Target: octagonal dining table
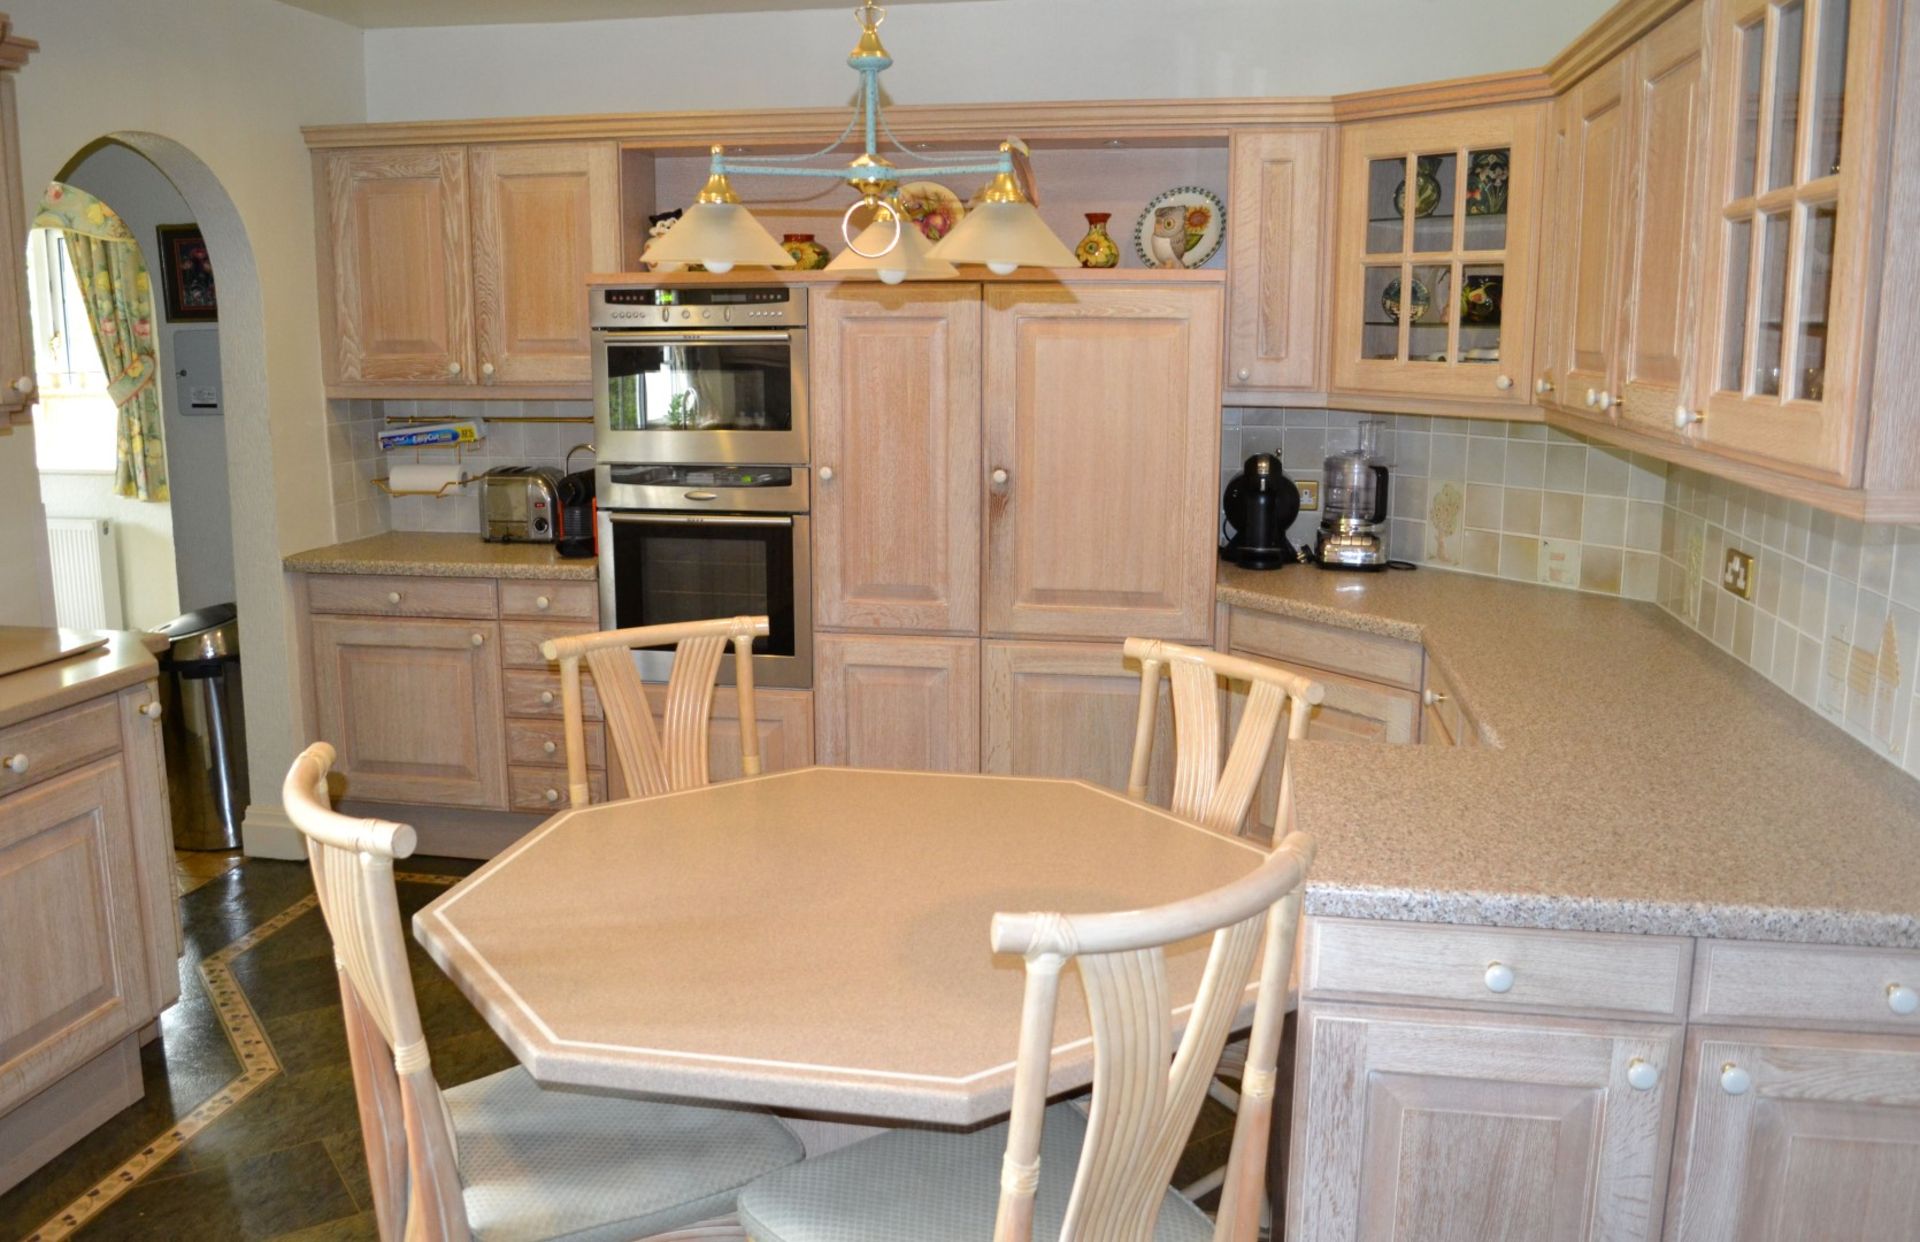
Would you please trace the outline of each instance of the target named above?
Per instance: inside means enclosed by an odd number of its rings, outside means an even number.
[[[536,1079],[546,1085],[767,1107],[794,1115],[895,1124],[973,1125],[1008,1111],[1023,990],[1023,962],[989,949],[989,922],[996,911],[1096,912],[1153,906],[1223,886],[1258,867],[1266,851],[1106,790],[1068,780],[816,767],[561,812],[416,914],[414,934]],[[1093,1072],[1089,1021],[1073,970],[1061,987],[1049,1094],[1087,1085]],[[1192,998],[1206,959],[1206,939],[1168,950],[1168,980],[1176,1003]]]

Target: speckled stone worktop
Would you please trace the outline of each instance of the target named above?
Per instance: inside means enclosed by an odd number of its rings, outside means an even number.
[[[164,639],[138,632],[98,632],[108,637],[107,645],[71,657],[0,676],[0,727],[10,726],[150,680],[159,675],[154,654],[167,648]]]
[[[1320,839],[1307,899],[1308,912],[1359,918],[1920,948],[1920,785],[1649,604],[1440,571],[1349,576],[1293,567],[1263,574],[1222,566],[1217,598],[1226,604],[1422,643],[1488,744],[1475,748],[1301,742],[1293,757],[1298,821]]]
[[[285,556],[283,565],[289,571],[306,573],[438,577],[485,577],[501,579],[596,580],[598,563],[592,558],[561,558],[550,544],[485,542],[476,534],[438,532],[392,532]]]

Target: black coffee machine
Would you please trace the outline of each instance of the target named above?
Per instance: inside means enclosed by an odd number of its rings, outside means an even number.
[[[556,552],[562,557],[585,558],[597,556],[597,516],[595,471],[587,470],[563,474],[557,488],[558,525],[556,532]],[[569,469],[574,452],[592,449],[592,445],[576,445],[566,456]]]
[[[1297,486],[1284,474],[1279,456],[1262,452],[1247,459],[1242,472],[1227,485],[1223,500],[1224,520],[1221,558],[1249,569],[1274,569],[1299,559],[1285,534],[1299,514],[1301,501]]]

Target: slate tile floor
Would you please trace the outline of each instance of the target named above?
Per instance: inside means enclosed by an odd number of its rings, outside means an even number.
[[[241,1068],[201,978],[201,961],[312,895],[305,864],[233,859],[183,859],[179,888],[186,950],[181,960],[181,1001],[162,1017],[162,1034],[141,1053],[147,1095],[0,1199],[0,1239],[30,1238],[52,1221],[43,1238],[111,1239],[278,1240],[285,1242],[333,1242],[377,1238],[330,947],[318,909],[309,909],[231,960],[229,971],[251,1002],[282,1071],[205,1127],[116,1199],[71,1230],[58,1226],[58,1217],[235,1079]],[[414,980],[437,1078],[448,1087],[509,1067],[514,1059],[419,947],[410,945]],[[1182,1184],[1225,1161],[1233,1118],[1209,1101],[1178,1173]],[[402,875],[451,877],[467,874],[477,863],[417,857],[402,864]],[[448,883],[401,879],[398,889],[404,918],[431,901]]]

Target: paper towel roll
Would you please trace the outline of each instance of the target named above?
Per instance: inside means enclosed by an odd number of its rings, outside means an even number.
[[[438,493],[442,488],[462,481],[462,470],[459,464],[395,464],[390,467],[388,483],[389,490],[394,493]]]

